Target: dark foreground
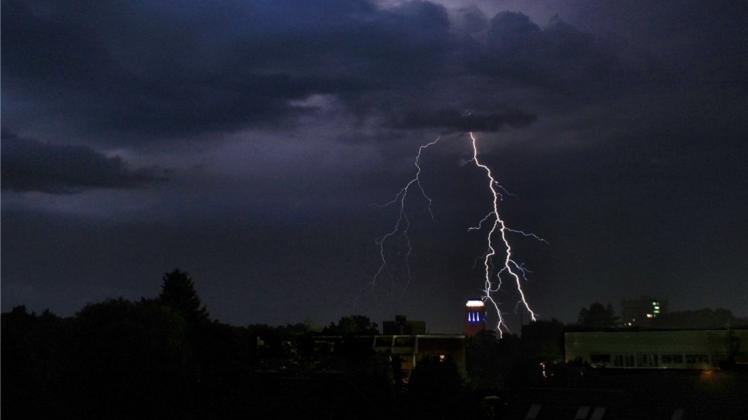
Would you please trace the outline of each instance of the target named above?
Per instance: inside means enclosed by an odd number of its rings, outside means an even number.
[[[507,334],[501,341],[486,332],[465,341],[464,364],[445,357],[421,359],[411,373],[403,371],[395,355],[379,353],[356,337],[378,334],[376,325],[362,316],[346,317],[318,332],[300,324],[277,327],[258,325],[238,327],[211,320],[186,274],[176,271],[165,276],[160,296],[135,302],[118,299],[88,305],[72,317],[59,317],[50,313],[34,314],[21,307],[2,314],[2,419],[26,419],[415,419],[630,419],[635,420],[748,419],[748,371],[735,368],[710,371],[660,370],[642,371],[595,369],[585,366],[549,362],[561,359],[563,326],[554,322],[538,322],[523,330],[522,338]],[[335,346],[323,352],[315,347],[316,338],[332,335],[340,337]]]

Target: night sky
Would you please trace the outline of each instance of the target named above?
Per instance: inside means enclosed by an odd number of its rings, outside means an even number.
[[[551,246],[514,236],[518,259],[532,271],[524,290],[540,318],[574,321],[581,306],[649,294],[669,299],[671,310],[723,307],[748,316],[748,4],[743,1],[662,0],[523,0],[414,2],[345,0],[167,1],[2,1],[2,310],[17,304],[70,316],[87,303],[115,296],[133,299],[158,294],[162,274],[177,267],[190,273],[212,316],[231,324],[307,322],[322,324],[357,311],[379,322],[398,313],[425,320],[431,331],[460,331],[464,300],[479,296],[483,284],[480,259],[486,234],[466,231],[489,211],[490,202],[484,175],[472,165],[466,130],[475,131],[484,160],[510,192],[500,206],[507,224],[541,234]],[[413,176],[417,147],[441,134],[442,141],[422,156],[422,185],[433,200],[434,221],[416,194],[407,202],[412,244],[412,279],[408,286],[402,237],[388,242],[389,273],[368,287],[380,261],[375,240],[393,227],[398,208],[380,208]],[[509,288],[497,297],[516,326],[515,295]]]

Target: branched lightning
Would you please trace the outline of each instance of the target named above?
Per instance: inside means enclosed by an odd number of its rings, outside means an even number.
[[[487,248],[482,257],[484,269],[483,302],[489,302],[496,312],[498,320],[496,326],[499,336],[503,337],[503,332],[508,330],[498,303],[494,296],[501,288],[505,278],[513,280],[520,298],[516,305],[522,305],[529,314],[532,321],[536,321],[536,314],[527,301],[522,285],[522,280],[526,281],[529,270],[522,264],[514,260],[512,248],[508,239],[508,234],[516,234],[548,244],[546,240],[536,234],[509,228],[499,213],[499,202],[503,200],[504,194],[513,195],[495,179],[490,168],[479,159],[478,141],[472,132],[468,132],[472,150],[472,162],[486,174],[489,190],[492,196],[490,211],[474,226],[469,227],[467,231],[479,231],[490,223],[490,229],[486,235]],[[412,250],[409,234],[410,222],[406,210],[406,202],[411,188],[415,185],[426,203],[429,213],[433,220],[432,200],[422,186],[420,177],[421,173],[420,159],[423,152],[440,141],[440,136],[436,139],[419,147],[414,163],[416,170],[415,174],[395,196],[392,200],[379,206],[384,207],[397,205],[399,209],[398,217],[392,229],[379,238],[376,242],[379,248],[380,264],[371,281],[372,288],[388,266],[385,250],[386,241],[402,233],[406,244],[405,260],[409,285],[411,278],[409,260]],[[503,259],[499,265],[494,260],[498,259],[495,243],[503,244]]]
[[[551,244],[545,239],[535,234],[536,233],[527,232],[520,230],[512,229],[507,227],[505,230],[507,232],[519,234],[525,237],[534,239],[547,245]]]
[[[372,287],[375,286],[378,279],[387,266],[387,260],[385,254],[385,245],[386,241],[401,232],[406,242],[406,249],[405,260],[408,278],[408,282],[405,288],[410,284],[411,274],[409,260],[412,250],[410,239],[408,234],[410,223],[406,213],[406,202],[409,191],[414,184],[418,189],[425,201],[430,215],[433,221],[434,216],[431,205],[432,200],[425,191],[420,181],[420,177],[422,169],[420,163],[422,152],[426,149],[438,143],[441,138],[437,137],[436,139],[419,147],[414,163],[416,170],[414,177],[408,181],[404,187],[397,193],[393,199],[378,206],[383,207],[388,207],[399,203],[399,210],[398,217],[394,225],[392,230],[380,237],[376,242],[379,247],[380,263],[379,267],[372,279],[371,283]]]
[[[480,161],[476,138],[472,132],[469,132],[473,154],[472,162],[486,173],[492,198],[492,209],[487,216],[482,219],[477,226],[469,228],[469,230],[479,230],[486,221],[494,220],[487,235],[487,250],[484,256],[484,279],[483,300],[490,302],[496,311],[498,318],[496,328],[500,336],[507,327],[498,304],[492,295],[500,290],[502,283],[502,275],[509,275],[514,281],[522,304],[529,313],[532,320],[536,320],[535,312],[531,308],[525,296],[520,279],[525,277],[526,271],[522,266],[514,261],[512,257],[512,249],[507,237],[507,233],[514,232],[541,239],[536,235],[510,229],[506,225],[499,212],[498,204],[502,197],[497,188],[502,188],[494,177],[490,168]],[[496,279],[494,284],[492,273],[492,258],[497,255],[494,246],[494,237],[497,233],[504,246],[505,257],[500,270],[495,274]]]

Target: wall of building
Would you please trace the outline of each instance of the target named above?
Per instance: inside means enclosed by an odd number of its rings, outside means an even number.
[[[568,332],[564,333],[565,345],[565,360],[569,362],[581,360],[597,367],[628,368],[650,369],[655,368],[692,369],[712,369],[729,360],[732,355],[737,363],[748,363],[748,330],[675,330],[673,331],[604,331]]]
[[[465,337],[461,335],[384,335],[375,337],[374,346],[375,351],[399,356],[401,361],[401,368],[406,378],[417,365],[420,360],[429,357],[438,358],[442,356],[451,360],[455,363],[459,371],[464,374],[465,370]]]

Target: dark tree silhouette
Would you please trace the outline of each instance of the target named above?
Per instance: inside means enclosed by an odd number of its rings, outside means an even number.
[[[522,326],[522,342],[523,354],[532,359],[538,362],[545,362],[562,361],[564,353],[564,325],[555,318],[550,321],[545,321],[541,320]]]
[[[505,334],[503,340],[498,340],[493,331],[484,331],[466,339],[466,365],[467,375],[472,386],[479,389],[499,389],[504,387],[512,367],[522,356],[521,340],[515,335]]]
[[[454,362],[450,358],[442,359],[435,357],[428,357],[419,361],[416,367],[411,374],[408,387],[408,397],[411,414],[414,418],[431,418],[450,419],[461,418],[461,401],[464,391],[462,378]]]
[[[158,298],[161,303],[172,308],[183,316],[188,323],[193,324],[203,323],[209,320],[209,315],[207,310],[201,301],[194,287],[194,283],[188,274],[177,269],[173,271],[165,274],[163,278],[162,290]]]
[[[71,388],[76,372],[69,364],[74,354],[72,348],[72,330],[70,320],[58,317],[45,310],[41,315],[27,312],[25,306],[17,306],[10,312],[2,314],[2,364],[2,418],[19,419],[49,418],[49,414],[61,412],[70,405],[68,400],[77,389]]]
[[[122,299],[115,299],[85,306],[76,316],[76,355],[74,365],[82,383],[88,385],[79,390],[77,405],[83,409],[81,414],[85,417],[98,418],[112,417],[114,412],[119,415],[137,417],[144,407],[157,416],[177,413],[177,408],[186,409],[183,404],[177,404],[185,398],[182,387],[183,370],[183,356],[188,345],[185,339],[185,321],[176,311],[153,300],[133,302]]]
[[[588,308],[582,308],[579,313],[578,320],[579,327],[580,326],[587,329],[600,330],[616,327],[618,319],[612,306],[612,305],[603,306],[601,303],[595,302]]]
[[[692,328],[709,329],[717,329],[724,328],[735,325],[739,320],[735,318],[731,311],[723,308],[717,308],[713,309],[707,308],[702,309],[681,311],[665,313],[652,320],[651,324],[655,328],[661,328],[684,329]]]
[[[164,276],[162,290],[158,298],[135,301],[113,299],[87,305],[72,317],[62,318],[45,311],[41,314],[30,313],[22,306],[2,315],[2,398],[1,417],[11,419],[62,418],[116,420],[135,418],[221,419],[228,418],[297,418],[316,413],[325,418],[391,418],[394,397],[388,362],[373,351],[370,334],[377,333],[376,325],[364,317],[346,317],[333,327],[345,335],[330,355],[331,362],[311,358],[314,348],[313,333],[303,324],[274,327],[236,327],[210,319],[188,275],[176,270]]]

